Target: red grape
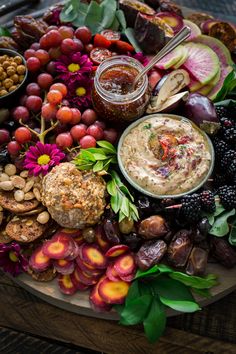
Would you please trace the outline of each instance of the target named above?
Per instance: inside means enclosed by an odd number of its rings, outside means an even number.
[[[61,35],[64,38],[62,39],[69,38],[73,38],[74,34],[74,31],[72,27],[66,26],[60,26],[58,30]]]
[[[49,61],[50,60],[49,53],[43,49],[40,49],[36,51],[35,56],[37,58],[40,60],[41,65],[46,65]]]
[[[94,123],[97,120],[98,116],[97,118],[97,113],[92,109],[87,109],[82,113],[81,120],[82,122],[89,126],[90,125]]]
[[[30,130],[25,127],[20,127],[16,129],[15,134],[15,138],[18,143],[23,144],[31,141],[32,137],[32,135],[30,131]]]
[[[47,36],[45,33],[40,39],[39,44],[40,42],[40,48],[47,49],[48,49]]]
[[[29,96],[28,97],[26,100],[26,107],[30,110],[34,112],[39,112],[42,106],[42,101],[41,97],[33,95]]]
[[[37,81],[39,86],[43,89],[47,89],[52,85],[53,79],[52,75],[47,73],[42,73],[38,75]]]
[[[56,72],[55,63],[52,61],[50,61],[47,65],[46,69],[48,73],[52,74],[53,76]]]
[[[89,135],[86,135],[80,139],[79,143],[82,149],[88,149],[86,148],[96,147],[96,140],[93,136]]]
[[[13,155],[17,155],[20,151],[22,147],[21,146],[17,141],[12,141],[8,143],[7,147],[9,154],[15,156]]]
[[[64,54],[69,54],[74,51],[79,51],[79,47],[78,43],[76,43],[73,39],[69,38],[66,38],[65,40],[64,38],[60,46],[61,52]]]
[[[48,48],[54,47],[58,47],[61,43],[63,39],[62,35],[60,34],[58,30],[53,29],[46,33],[46,43]]]
[[[96,120],[94,123],[94,125],[96,125],[100,127],[100,128],[104,130],[105,128],[106,130],[106,125],[104,121]]]
[[[30,115],[29,111],[26,107],[22,106],[17,106],[17,107],[13,109],[12,114],[13,118],[15,121],[19,121],[20,119],[24,122],[25,122],[29,119]]]
[[[50,48],[48,52],[49,55],[51,59],[58,59],[61,55],[62,54],[60,48],[61,47],[53,47],[55,48]]]
[[[8,130],[4,129],[0,129],[0,145],[9,142],[10,138],[10,134]]]
[[[39,59],[35,57],[31,57],[29,58],[28,58],[26,62],[28,70],[32,72],[35,72],[39,70],[41,66],[41,63]]]
[[[50,90],[56,90],[61,92],[64,98],[67,94],[67,89],[66,85],[65,85],[62,83],[54,83],[50,88]]]
[[[50,90],[47,95],[47,98],[48,102],[54,105],[56,105],[60,103],[61,103],[61,102],[63,98],[63,96],[61,92],[57,90]]]
[[[33,43],[30,47],[30,49],[38,50],[40,48],[40,44],[37,42]]]
[[[75,32],[75,34],[76,38],[80,39],[84,44],[88,44],[91,40],[92,39],[92,35],[91,31],[88,27],[84,26],[77,28]]]
[[[103,136],[104,140],[105,140],[113,144],[116,142],[118,135],[117,131],[115,129],[111,128],[110,129],[104,130],[104,138]]]
[[[20,105],[23,106],[25,105],[26,100],[28,96],[25,94],[26,95],[22,95],[19,100]]]
[[[58,27],[55,25],[51,25],[46,29],[46,33],[47,33],[52,30],[58,30]]]
[[[34,49],[27,49],[24,53],[24,57],[25,59],[29,59],[30,57],[34,57],[36,52]]]
[[[70,108],[65,106],[64,106],[60,108],[59,109],[57,112],[56,117],[60,122],[65,124],[70,123],[73,116],[73,114]]]
[[[56,143],[58,146],[62,148],[71,147],[73,143],[73,140],[69,132],[65,132],[67,133],[62,133],[57,136],[56,139]]]
[[[87,126],[83,124],[77,124],[79,125],[75,125],[71,128],[70,133],[74,140],[77,141],[78,141],[86,135]]]
[[[96,140],[102,140],[104,135],[103,130],[97,125],[94,124],[89,126],[86,133],[89,135],[93,136]]]
[[[70,124],[78,124],[80,122],[81,118],[81,113],[79,109],[75,108],[71,108],[72,114],[72,121],[71,119]]]
[[[27,95],[29,96],[31,95],[40,96],[41,92],[41,88],[40,87],[37,83],[33,82],[29,84],[28,84],[26,88]]]
[[[84,46],[81,40],[80,40],[76,38],[74,40],[75,44],[76,42],[77,47],[77,51],[83,51],[84,50]]]
[[[47,103],[42,106],[42,115],[45,120],[51,120],[56,118],[57,108],[56,106],[49,103]]]
[[[85,48],[86,53],[90,53],[93,49],[94,48],[93,44],[87,44],[86,43]]]

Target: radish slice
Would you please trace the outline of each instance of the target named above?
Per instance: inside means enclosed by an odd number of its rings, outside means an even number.
[[[98,292],[100,296],[106,303],[111,304],[122,304],[125,300],[126,297],[129,289],[129,285],[127,282],[121,281],[114,282],[108,279],[109,278],[104,278],[101,282],[98,287]]]
[[[165,70],[172,67],[175,64],[179,61],[181,60],[181,59],[185,54],[186,53],[182,45],[180,45],[177,47],[168,54],[156,64],[155,65],[156,68],[158,69]]]
[[[185,40],[188,42],[196,38],[202,34],[201,30],[196,24],[191,21],[187,20],[184,19],[183,21],[184,25],[188,26],[190,28],[191,32],[190,36]]]
[[[183,51],[181,59],[171,67],[174,69],[179,69],[184,63],[187,60],[188,56],[188,51],[183,45],[182,48],[183,46],[182,51]]]

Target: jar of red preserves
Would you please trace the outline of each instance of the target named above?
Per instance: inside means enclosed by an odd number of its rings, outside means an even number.
[[[133,87],[134,79],[143,68],[142,64],[134,58],[126,56],[114,56],[102,62],[97,69],[94,81],[94,87],[92,93],[92,97],[94,108],[99,115],[105,120],[111,121],[115,123],[128,123],[141,117],[145,111],[150,98],[150,90],[147,75],[144,75],[140,80],[135,87]]]

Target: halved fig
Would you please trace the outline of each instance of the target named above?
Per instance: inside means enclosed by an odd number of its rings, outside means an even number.
[[[101,225],[97,225],[95,229],[95,239],[102,251],[106,252],[110,247],[110,244]]]
[[[72,282],[76,289],[80,291],[84,291],[88,289],[89,286],[84,284],[81,282],[79,276],[78,278],[78,273],[76,269],[75,269],[73,273],[70,276]]]
[[[163,75],[164,74],[159,71],[154,69],[151,73],[148,78],[149,82],[149,85],[151,88],[153,90],[161,79],[162,79]]]
[[[92,289],[89,296],[90,304],[93,309],[98,312],[106,311],[110,311],[111,307],[111,305],[107,304],[101,297],[98,292],[98,287],[99,287],[101,282],[104,280],[105,276],[103,276],[99,281]]]
[[[131,254],[128,254],[120,256],[114,263],[114,268],[120,277],[121,276],[125,276],[135,272],[136,268],[135,260],[133,255]]]
[[[105,277],[101,282],[98,287],[98,292],[100,296],[106,303],[111,304],[122,304],[124,301],[129,289],[129,283],[122,281],[120,281],[114,282]]]
[[[213,19],[208,19],[201,23],[200,27],[203,33],[208,35],[211,28],[214,24],[221,22],[220,20],[215,19],[211,18]]]
[[[113,264],[109,264],[106,271],[106,275],[108,279],[115,282],[120,280],[121,279],[120,277],[114,268],[114,265]]]
[[[158,17],[165,21],[166,25],[167,24],[173,29],[174,33],[175,34],[179,32],[182,28],[184,26],[182,17],[173,12],[158,12],[156,15],[156,17]]]
[[[69,236],[64,235],[60,233],[54,235],[51,239],[43,243],[43,253],[47,256],[52,259],[63,259],[67,257],[72,253],[74,244],[73,239]]]
[[[159,0],[159,11],[166,12],[174,13],[182,17],[183,17],[182,10],[181,12],[181,7],[173,2],[169,0]]]
[[[127,245],[119,244],[121,245],[116,245],[110,248],[105,254],[106,257],[110,257],[113,258],[121,255],[125,253],[129,250],[129,247]]]
[[[154,15],[150,16],[139,13],[136,19],[135,25],[134,29],[136,38],[144,52],[148,54],[156,54],[158,50],[159,50],[165,45],[167,38],[173,37],[174,33],[170,26],[167,25],[162,19],[157,17]]]
[[[200,28],[194,23],[188,20],[183,19],[185,20],[183,20],[184,25],[188,26],[190,28],[191,32],[190,36],[186,39],[186,41],[190,41],[196,38],[202,34],[200,33],[202,33]]]
[[[127,25],[127,27],[132,27],[133,29],[135,22],[136,18],[139,12],[142,13],[149,15],[154,15],[155,13],[154,9],[153,9],[146,4],[137,0],[119,0],[119,7],[124,13]]]
[[[106,268],[107,264],[107,260],[106,258],[99,249],[97,245],[95,244],[82,244],[84,245],[80,246],[80,255],[82,260],[87,263],[93,267],[100,269],[102,269]]]
[[[76,267],[74,272],[76,276],[76,277],[79,281],[85,285],[89,286],[94,285],[98,282],[100,275],[96,276],[90,276],[86,274],[77,266]]]
[[[106,29],[101,32],[102,37],[103,36],[110,41],[112,42],[110,43],[115,43],[118,39],[119,41],[121,37],[121,33],[117,31],[114,31],[110,29]]]
[[[75,263],[72,261],[67,260],[63,259],[58,259],[60,260],[53,260],[53,265],[55,269],[56,269],[58,273],[65,275],[71,274],[74,270],[75,266]]]
[[[60,291],[64,294],[68,295],[72,295],[76,293],[77,289],[77,288],[72,281],[71,277],[72,276],[68,275],[59,274],[57,278]]]
[[[51,264],[51,262],[50,258],[43,253],[42,246],[40,246],[33,252],[29,260],[29,265],[33,270],[38,272],[42,272],[49,268]]]
[[[236,36],[236,31],[234,27],[230,24],[226,22],[218,22],[211,26],[211,27],[209,31],[209,36],[211,36],[218,39],[231,51],[235,50]]]
[[[71,261],[75,259],[76,259],[77,255],[78,257],[79,251],[79,246],[75,240],[76,239],[72,239],[73,248],[70,255],[66,257],[66,260]]]

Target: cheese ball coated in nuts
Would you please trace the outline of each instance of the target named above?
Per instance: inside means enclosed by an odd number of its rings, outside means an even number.
[[[106,184],[102,177],[90,171],[81,171],[77,170],[74,164],[67,162],[54,167],[43,179],[42,188],[42,202],[47,208],[51,216],[60,226],[68,228],[80,228],[80,229],[91,226],[97,223],[104,211],[105,205],[105,198]]]

